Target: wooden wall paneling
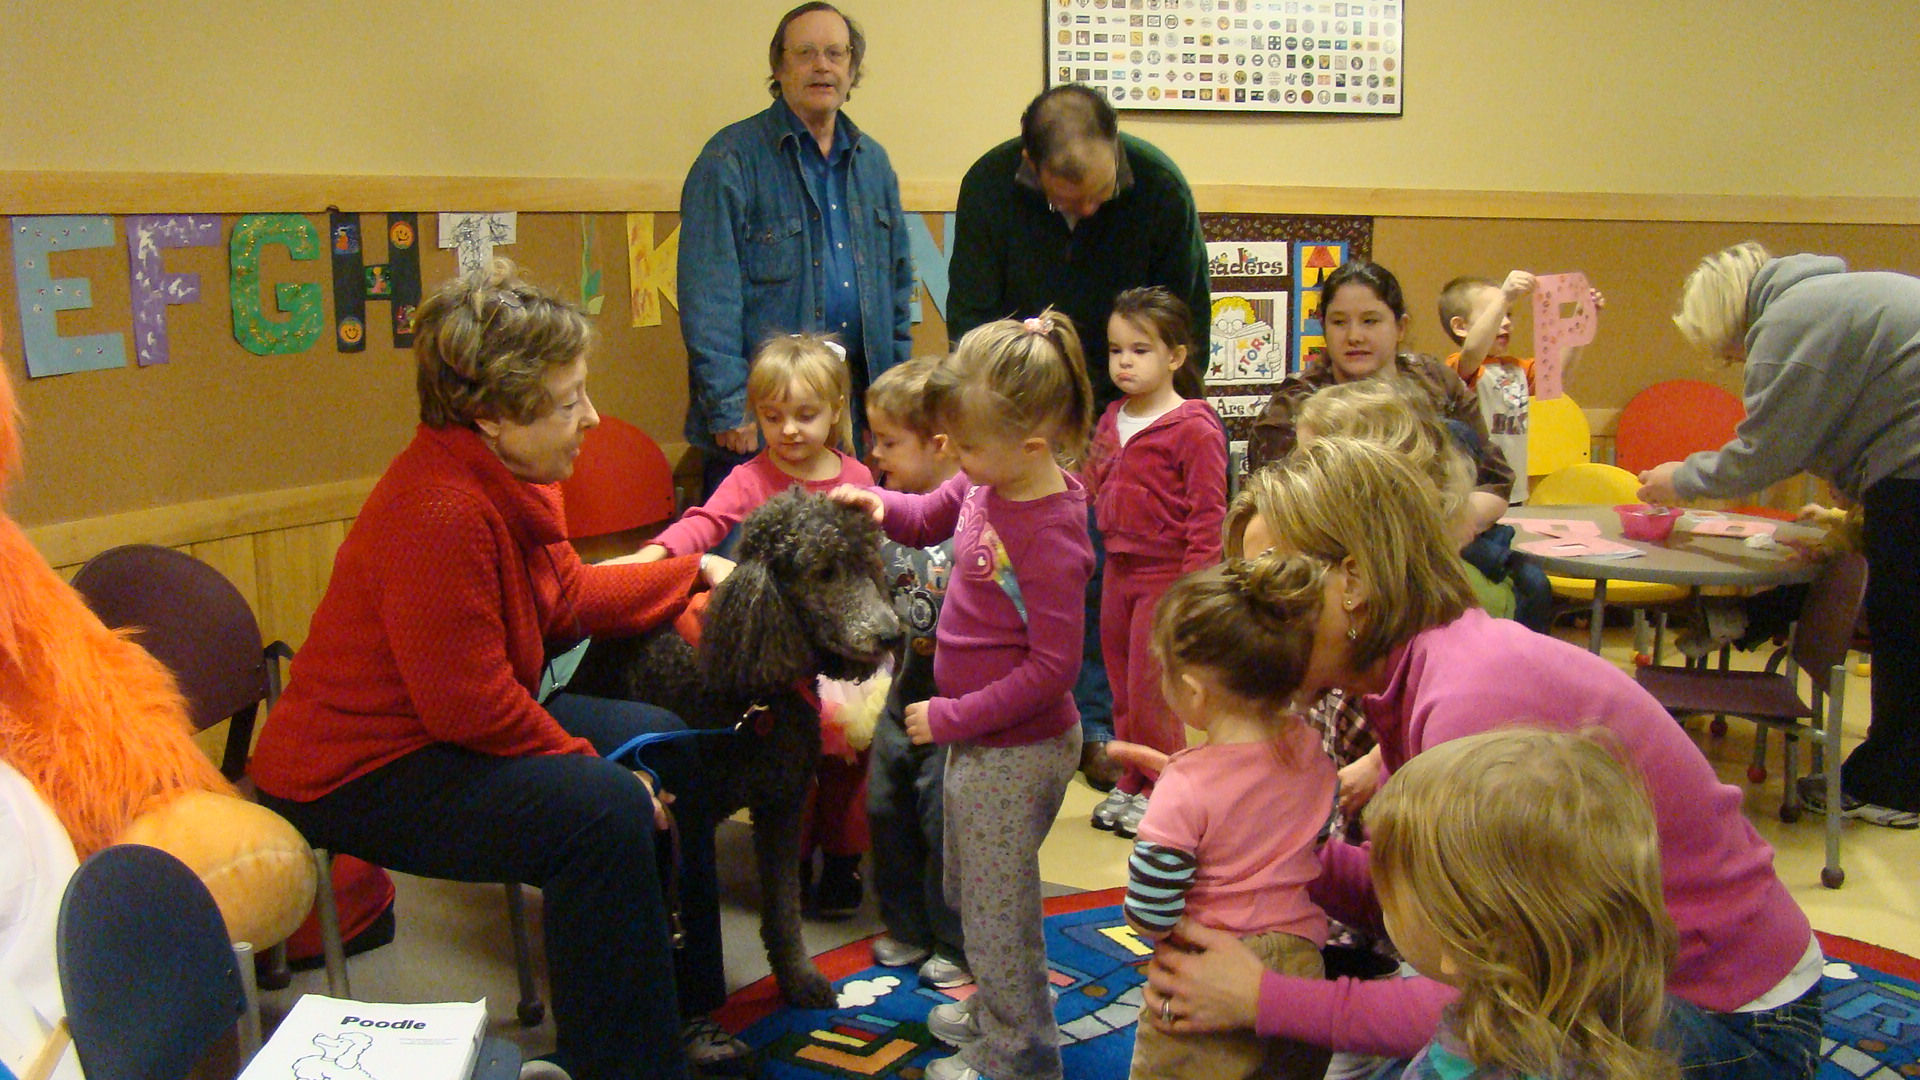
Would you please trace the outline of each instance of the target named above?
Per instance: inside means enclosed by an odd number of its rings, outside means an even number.
[[[267,640],[283,640],[297,650],[304,642],[311,618],[326,588],[334,558],[346,532],[344,519],[261,534],[255,537],[259,600],[256,610]]]

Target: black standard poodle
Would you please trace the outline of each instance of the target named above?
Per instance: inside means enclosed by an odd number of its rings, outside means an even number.
[[[737,734],[699,739],[701,757],[712,787],[701,794],[718,816],[750,808],[761,891],[761,930],[772,971],[785,998],[796,1007],[826,1008],[836,1003],[831,985],[811,960],[802,932],[799,844],[803,815],[821,749],[818,705],[809,700],[815,676],[854,681],[871,676],[896,647],[902,629],[883,578],[880,529],[866,513],[794,488],[769,500],[744,521],[733,573],[711,596],[697,650],[669,628],[630,638],[595,640],[568,686],[573,692],[648,702],[674,711],[695,729],[738,729]]]

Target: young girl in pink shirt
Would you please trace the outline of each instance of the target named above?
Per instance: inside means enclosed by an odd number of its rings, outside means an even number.
[[[1038,854],[1080,761],[1081,731],[1072,691],[1081,664],[1085,589],[1094,566],[1082,484],[1062,466],[1079,456],[1092,422],[1092,396],[1076,331],[1069,320],[1049,310],[1031,319],[984,324],[967,333],[929,383],[936,413],[962,472],[926,494],[847,488],[833,496],[871,510],[894,541],[918,547],[953,539],[954,567],[937,627],[934,672],[937,696],[904,706],[903,725],[914,744],[947,747],[943,789],[945,888],[958,909],[977,993],[932,1009],[926,1027],[959,1053],[927,1064],[925,1080],[1060,1080],[1062,1067],[1045,950]]]
[[[1207,744],[1175,753],[1160,776],[1131,858],[1125,917],[1144,938],[1159,941],[1184,917],[1237,936],[1274,972],[1320,979],[1328,919],[1306,892],[1321,871],[1318,853],[1333,807],[1337,783],[1333,764],[1295,704],[1313,649],[1313,634],[1289,614],[1320,603],[1318,587],[1299,564],[1269,559],[1251,562],[1235,560],[1175,581],[1158,604],[1150,642],[1164,682],[1164,697],[1177,719],[1209,733]],[[1329,1051],[1300,1042],[1262,1038],[1250,1031],[1170,1034],[1143,1023],[1137,1030],[1131,1075],[1136,1078],[1292,1078],[1316,1080],[1327,1072]]]
[[[1125,396],[1108,408],[1095,430],[1084,476],[1107,552],[1102,586],[1099,634],[1112,696],[1115,739],[1173,753],[1185,747],[1185,732],[1160,695],[1160,672],[1148,648],[1155,603],[1176,577],[1219,562],[1227,482],[1227,447],[1223,425],[1203,397],[1198,367],[1188,357],[1189,314],[1185,304],[1165,288],[1131,288],[1117,297],[1108,327],[1110,374]],[[1129,765],[1111,793],[1092,812],[1092,826],[1133,838],[1155,783],[1149,775]]]
[[[721,546],[737,524],[773,496],[796,485],[820,493],[842,484],[873,484],[871,471],[841,448],[851,448],[850,375],[841,346],[820,334],[774,336],[761,345],[749,370],[746,390],[750,411],[759,424],[767,448],[729,473],[703,506],[692,508],[639,551],[639,562],[703,552]],[[801,855],[808,913],[827,918],[847,917],[859,908],[864,888],[858,865],[870,846],[866,812],[865,755],[851,761],[826,753],[820,759],[811,813]],[[813,880],[812,865],[815,848],[822,853],[818,883]]]

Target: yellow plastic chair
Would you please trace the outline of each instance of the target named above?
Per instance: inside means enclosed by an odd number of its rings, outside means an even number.
[[[1548,399],[1532,398],[1529,402],[1529,423],[1527,441],[1527,469],[1531,477],[1545,477],[1571,466],[1591,462],[1591,430],[1585,413],[1569,396]]]
[[[1601,463],[1584,462],[1564,467],[1543,478],[1533,486],[1528,501],[1529,506],[1580,505],[1616,505],[1637,503],[1639,483],[1635,475],[1617,467]],[[1684,586],[1615,580],[1607,584],[1606,603],[1639,608],[1669,604],[1687,599],[1691,592]],[[1585,607],[1591,604],[1594,593],[1593,580],[1548,575],[1555,596]],[[1658,653],[1660,640],[1656,630],[1654,652]],[[1664,630],[1663,615],[1659,629]]]

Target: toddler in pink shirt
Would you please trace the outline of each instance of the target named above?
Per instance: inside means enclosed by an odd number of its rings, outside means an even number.
[[[1157,942],[1183,918],[1239,935],[1268,969],[1319,979],[1328,918],[1306,893],[1321,872],[1319,853],[1333,809],[1337,783],[1334,765],[1294,704],[1312,649],[1312,635],[1274,613],[1320,603],[1320,582],[1285,562],[1235,560],[1175,581],[1156,608],[1151,645],[1169,707],[1186,725],[1208,731],[1208,743],[1175,754],[1159,778],[1130,860],[1126,918],[1141,936]],[[1323,1077],[1330,1054],[1304,1043],[1264,1039],[1249,1031],[1174,1035],[1142,1023],[1137,1030],[1131,1074],[1135,1078]]]

